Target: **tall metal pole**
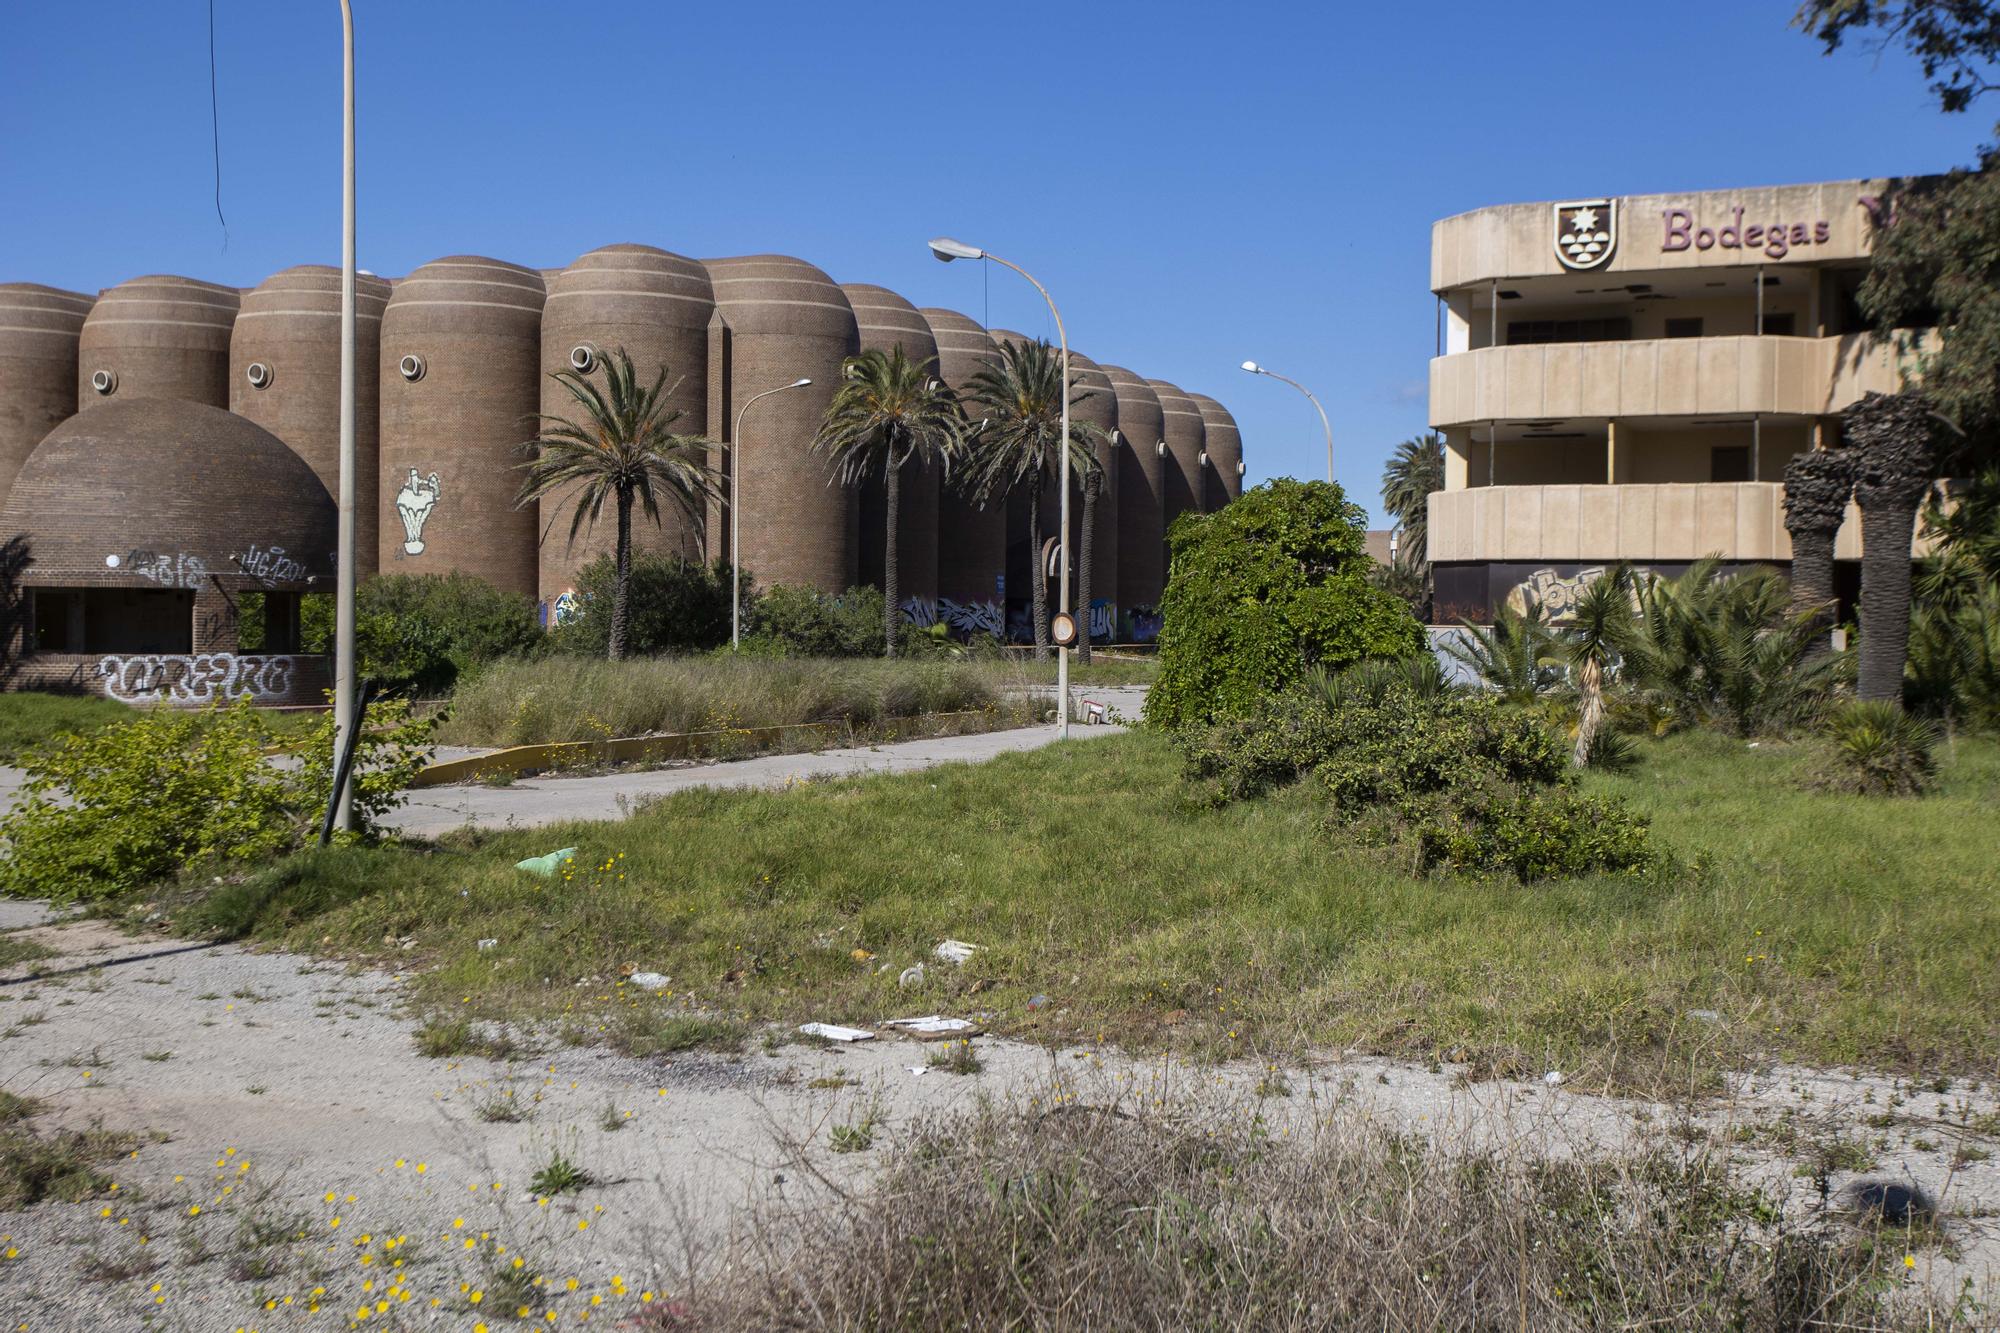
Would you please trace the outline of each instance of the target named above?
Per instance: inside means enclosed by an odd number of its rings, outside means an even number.
[[[730,441],[730,537],[732,577],[731,651],[740,650],[740,536],[742,456],[741,451],[741,437],[743,420],[749,409],[761,398],[776,393],[809,385],[811,379],[803,378],[797,381],[762,391],[746,400],[736,417]]]
[[[1060,501],[1059,578],[1059,611],[1070,611],[1070,567],[1069,532],[1071,463],[1069,450],[1070,440],[1069,358],[1065,328],[1058,308],[1045,287],[1023,268],[986,251],[982,257],[1012,269],[1030,282],[1043,297],[1050,310],[1057,328],[1061,349]],[[1058,646],[1058,704],[1057,739],[1067,739],[1069,732],[1070,696],[1070,650]],[[1086,609],[1085,619],[1077,628],[1079,634],[1088,633],[1088,614]]]
[[[357,559],[356,544],[356,203],[354,33],[351,0],[341,0],[344,41],[343,98],[343,183],[338,530],[336,585],[334,744],[336,758],[343,750],[347,731],[353,724],[357,680],[355,635]],[[339,773],[334,822],[345,831],[356,829],[351,772]]]
[[[1305,395],[1315,408],[1321,418],[1326,443],[1327,465],[1327,482],[1335,482],[1333,440],[1329,420],[1317,397],[1299,381],[1260,366],[1256,366],[1252,373],[1261,374],[1287,383]],[[1256,365],[1248,362],[1246,368]]]

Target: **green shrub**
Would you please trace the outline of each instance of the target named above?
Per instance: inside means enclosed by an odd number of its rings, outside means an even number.
[[[1913,614],[1906,672],[1906,700],[1915,711],[1979,732],[2000,732],[2000,588],[1988,585],[1946,602],[1919,607]]]
[[[1374,664],[1361,664],[1338,676],[1318,678],[1292,694],[1268,698],[1250,713],[1179,733],[1186,777],[1215,803],[1255,797],[1313,775],[1328,804],[1330,826],[1364,843],[1403,847],[1416,870],[1508,871],[1524,881],[1604,871],[1643,870],[1655,861],[1644,820],[1617,802],[1586,797],[1571,789],[1570,747],[1561,735],[1528,712],[1508,707],[1491,695],[1436,691],[1429,673],[1413,670],[1397,675]]]
[[[300,745],[297,765],[280,767],[265,755],[276,735],[270,722],[245,698],[200,710],[155,709],[127,722],[68,738],[28,761],[20,798],[0,822],[0,894],[67,902],[115,895],[170,878],[190,866],[211,862],[253,863],[278,856],[316,835],[332,784],[332,718],[330,712]],[[428,758],[429,722],[410,719],[407,704],[388,701],[372,712],[356,756],[356,806],[365,826],[399,803],[409,780]]]
[[[458,679],[502,658],[533,655],[544,650],[545,639],[531,598],[502,591],[474,575],[455,573],[447,575],[382,574],[364,580],[357,590],[357,657],[361,673],[398,692],[432,699],[447,694]],[[331,595],[307,596],[301,618],[305,652],[331,653],[333,630]]]
[[[835,597],[805,585],[775,585],[757,598],[750,616],[744,650],[762,655],[820,657],[880,656],[883,648],[884,601],[881,591],[871,586],[854,587]]]
[[[677,557],[643,554],[633,556],[628,593],[627,649],[633,655],[707,652],[729,642],[731,626],[731,570],[726,560],[704,565]],[[616,567],[612,556],[602,556],[585,566],[576,579],[577,612],[571,620],[551,630],[550,644],[557,653],[602,657],[608,650]],[[748,573],[744,577],[744,610],[753,604]]]
[[[1932,752],[1939,738],[1934,725],[1886,701],[1856,701],[1846,703],[1830,715],[1827,728],[1832,750],[1832,763],[1818,775],[1818,785],[1864,794],[1891,795],[1919,795],[1928,787],[1937,770]]]
[[[1404,658],[1429,651],[1424,632],[1401,599],[1373,585],[1363,544],[1363,515],[1334,484],[1278,479],[1246,492],[1240,499],[1211,515],[1183,514],[1170,528],[1171,572],[1161,606],[1160,670],[1144,708],[1147,721],[1170,727],[1205,724],[1222,715],[1253,710],[1261,697],[1284,691],[1316,663],[1334,669],[1367,657]]]

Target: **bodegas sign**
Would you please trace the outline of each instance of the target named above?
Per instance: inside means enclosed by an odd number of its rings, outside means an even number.
[[[1746,222],[1746,208],[1739,205],[1729,210],[1727,222],[1720,226],[1700,225],[1692,209],[1670,208],[1663,210],[1664,230],[1660,249],[1663,253],[1714,249],[1760,251],[1767,259],[1782,260],[1794,249],[1823,245],[1830,241],[1830,221],[1777,219],[1759,222]]]

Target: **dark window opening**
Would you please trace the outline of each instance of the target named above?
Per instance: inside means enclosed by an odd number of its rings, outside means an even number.
[[[1620,341],[1631,338],[1631,323],[1628,317],[1607,317],[1595,319],[1540,320],[1509,321],[1506,342],[1510,345],[1525,345]]]
[[[1711,482],[1722,483],[1746,482],[1751,480],[1750,469],[1750,446],[1714,446],[1711,451]]]
[[[90,588],[35,590],[32,611],[35,649],[54,653],[187,654],[192,652],[194,593],[167,589]]]
[[[1768,336],[1794,336],[1796,321],[1794,313],[1786,313],[1768,313],[1763,317],[1762,333]]]
[[[1702,336],[1704,320],[1700,317],[1673,317],[1665,320],[1665,337],[1670,339],[1677,338],[1697,338]]]

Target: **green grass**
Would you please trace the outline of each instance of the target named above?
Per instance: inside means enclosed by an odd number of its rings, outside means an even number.
[[[1767,1057],[1928,1073],[1989,1071],[2000,1057],[2000,900],[1992,881],[1992,811],[2000,783],[2000,744],[1964,740],[1943,753],[1937,793],[1915,801],[1804,791],[1805,750],[1694,735],[1641,744],[1635,769],[1587,783],[1637,804],[1683,864],[1651,879],[1605,877],[1523,886],[1508,879],[1412,878],[1384,857],[1332,838],[1309,789],[1210,811],[1188,801],[1168,742],[1145,731],[909,775],[818,783],[785,793],[685,791],[626,820],[454,838],[435,848],[351,849],[293,860],[187,908],[181,923],[369,958],[386,938],[414,937],[418,991],[459,1016],[577,1022],[586,1008],[609,1034],[690,1013],[735,1021],[864,1020],[888,1011],[991,1012],[991,1027],[1013,1035],[1096,1038],[1258,1056],[1316,1045],[1469,1060],[1477,1066],[1655,1086]],[[896,975],[948,936],[986,945],[962,970],[930,961],[925,990],[899,991]],[[582,849],[568,875],[547,882],[512,870],[514,861],[572,843]],[[666,992],[637,992],[614,981],[626,962],[672,976]]]
[[[39,961],[54,955],[52,950],[36,941],[15,933],[0,933],[0,968],[9,968],[22,963]]]
[[[127,724],[141,714],[139,709],[97,696],[20,691],[0,694],[0,763],[17,764],[33,752],[68,734],[93,732],[106,726]],[[312,711],[272,711],[265,715],[283,740],[307,732],[320,715]]]

